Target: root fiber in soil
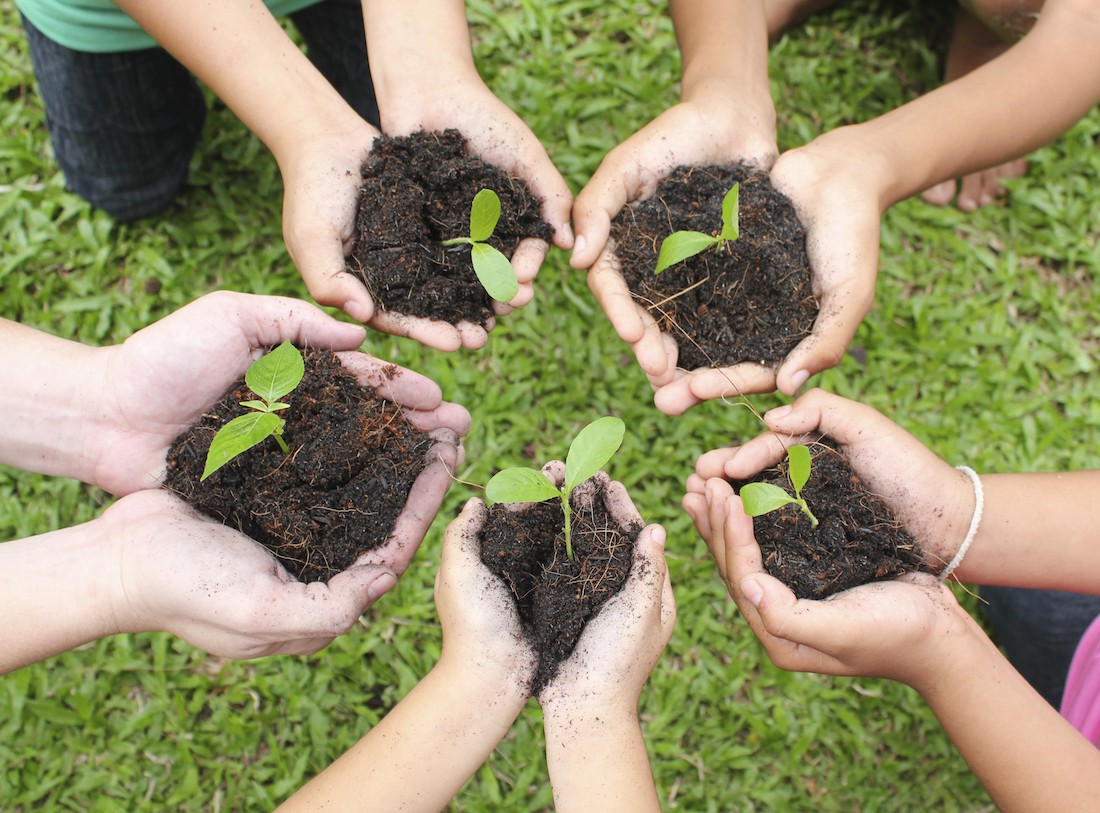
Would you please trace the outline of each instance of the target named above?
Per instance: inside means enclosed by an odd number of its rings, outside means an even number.
[[[493,189],[501,200],[501,217],[489,243],[510,258],[521,240],[530,236],[549,242],[553,231],[540,215],[540,203],[524,182],[472,155],[465,139],[456,129],[439,132],[419,132],[406,136],[378,138],[363,166],[354,243],[346,264],[349,272],[359,277],[381,310],[457,324],[463,320],[480,325],[493,316],[492,301],[474,274],[469,245],[443,247],[442,240],[469,235],[470,211],[474,197],[481,189]]]
[[[658,187],[654,196],[624,209],[613,221],[611,234],[623,277],[638,303],[652,314],[662,331],[674,337],[679,347],[678,367],[688,370],[746,362],[775,368],[811,330],[818,313],[802,226],[788,198],[773,188],[766,174],[743,163],[734,166],[678,167]],[[736,181],[740,186],[739,238],[716,250],[708,250],[654,275],[661,241],[674,231],[689,230],[717,235],[722,225],[722,199]]]
[[[246,412],[238,403],[253,397],[243,381],[170,446],[165,487],[205,514],[241,532],[267,547],[292,575],[302,582],[325,581],[350,566],[361,553],[379,546],[388,539],[416,478],[427,465],[434,439],[409,423],[399,407],[360,385],[331,352],[303,350],[306,370],[301,384],[285,399],[291,407],[280,413],[287,421],[283,436],[291,451],[287,456],[270,437],[234,459],[203,482],[199,482],[212,437],[226,422]]]
[[[765,570],[788,586],[799,598],[820,599],[859,585],[895,577],[908,572],[930,572],[918,543],[902,526],[882,500],[869,491],[838,450],[834,440],[824,437],[809,446],[812,456],[811,476],[801,493],[820,522],[816,529],[797,505],[788,505],[753,519],[755,536],[761,548]],[[768,482],[792,493],[785,457],[776,468],[766,470],[753,478],[732,483],[736,489],[749,482]]]

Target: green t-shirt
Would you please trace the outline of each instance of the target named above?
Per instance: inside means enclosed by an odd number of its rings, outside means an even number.
[[[31,23],[48,38],[61,45],[74,50],[95,53],[106,53],[138,50],[157,46],[156,41],[111,0],[15,0],[16,5]],[[321,0],[263,0],[274,15],[285,15],[315,4]]]

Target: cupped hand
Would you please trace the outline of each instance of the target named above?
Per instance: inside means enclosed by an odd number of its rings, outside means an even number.
[[[640,532],[630,573],[620,592],[607,601],[588,623],[574,651],[561,666],[557,674],[539,694],[542,705],[566,705],[635,708],[643,686],[671,636],[676,616],[675,604],[664,555],[665,531],[660,525],[649,525]],[[579,503],[590,500],[598,485],[603,485],[606,504],[613,518],[624,524],[641,524],[641,520],[623,485],[608,480],[601,472],[598,483],[588,483],[577,489]]]
[[[927,563],[934,572],[941,571],[959,547],[967,531],[974,508],[973,488],[968,477],[943,461],[908,432],[872,408],[814,388],[789,405],[770,410],[762,416],[769,430],[742,446],[719,449],[705,453],[697,460],[695,473],[688,480],[684,506],[692,516],[702,537],[708,538],[718,530],[707,525],[707,513],[703,509],[706,492],[716,478],[741,481],[779,463],[788,446],[814,439],[821,434],[830,436],[867,489],[881,498],[924,550]]]
[[[576,268],[588,269],[587,284],[619,336],[631,348],[655,392],[655,405],[669,414],[678,414],[698,402],[690,397],[689,381],[696,373],[677,369],[678,349],[676,337],[662,333],[652,314],[634,299],[622,275],[613,245],[609,240],[611,222],[624,206],[652,196],[660,182],[677,166],[724,164],[742,161],[767,169],[776,160],[774,117],[742,119],[729,113],[730,106],[702,101],[683,102],[667,110],[626,141],[611,150],[573,204],[573,219],[577,237],[570,263]],[[735,386],[744,394],[774,390],[774,374],[754,364],[723,370],[728,390]]]
[[[165,473],[165,457],[170,444],[240,380],[252,362],[269,347],[285,340],[301,345],[346,352],[359,346],[366,335],[362,327],[337,321],[310,304],[293,299],[218,292],[203,297],[131,336],[123,344],[97,350],[96,363],[88,370],[91,415],[85,440],[92,462],[85,479],[118,496],[159,486]],[[419,414],[438,410],[430,420],[460,436],[467,430],[470,420],[462,408],[444,404],[438,385],[423,376],[387,365],[362,353],[342,355],[343,364],[352,366],[362,381],[378,386],[380,394]]]
[[[573,248],[573,237],[569,222],[572,195],[542,144],[526,124],[488,89],[470,64],[469,69],[448,70],[447,82],[436,76],[426,89],[407,93],[382,109],[383,127],[388,134],[407,134],[418,130],[437,131],[453,128],[464,134],[473,153],[486,162],[527,183],[533,195],[542,202],[542,216],[553,230],[552,243],[562,249]],[[521,241],[510,259],[519,281],[519,291],[510,302],[493,304],[498,316],[527,304],[533,297],[533,281],[549,249],[544,241],[532,238]]]
[[[396,574],[378,565],[355,565],[324,583],[303,584],[293,579],[269,552],[245,535],[200,515],[164,490],[139,491],[117,501],[101,516],[117,554],[109,576],[109,591],[118,632],[167,631],[214,655],[235,658],[253,658],[276,654],[307,654],[317,651],[348,630],[369,606],[395,584]]]
[[[976,627],[946,586],[928,574],[911,574],[892,581],[878,582],[853,588],[821,601],[798,599],[790,589],[764,571],[761,552],[753,534],[752,520],[744,514],[740,499],[727,481],[715,478],[706,482],[699,501],[693,501],[689,510],[706,539],[721,576],[735,602],[775,664],[783,669],[836,675],[878,677],[898,680],[920,690],[927,689],[947,662],[948,649],[960,635],[973,633]]]
[[[481,500],[471,498],[457,518],[451,522],[445,533],[442,560],[435,582],[435,599],[443,630],[443,648],[441,664],[453,664],[455,669],[476,673],[479,677],[507,681],[511,688],[521,688],[527,693],[537,664],[537,655],[524,636],[515,602],[504,583],[484,566],[480,559],[480,535],[489,511]]]

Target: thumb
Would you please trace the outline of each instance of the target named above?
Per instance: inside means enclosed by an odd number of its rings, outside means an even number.
[[[328,581],[328,587],[333,597],[337,600],[334,608],[337,613],[345,612],[348,619],[347,628],[351,626],[363,612],[394,587],[397,582],[397,575],[388,568],[378,565],[356,565],[338,574]]]
[[[576,269],[587,269],[593,266],[605,248],[610,234],[611,220],[627,203],[627,192],[613,155],[608,155],[587,184],[576,197],[573,207],[573,223],[576,236],[570,261],[571,266]]]

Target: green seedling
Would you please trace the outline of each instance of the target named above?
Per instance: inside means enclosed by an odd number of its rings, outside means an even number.
[[[564,534],[567,556],[573,561],[570,525],[571,519],[570,496],[573,489],[597,473],[611,458],[621,445],[625,432],[625,423],[617,417],[603,417],[587,425],[575,437],[568,450],[564,482],[560,489],[541,473],[533,469],[519,467],[502,470],[492,477],[485,489],[486,498],[489,503],[511,503],[540,502],[557,497],[561,500],[564,519]]]
[[[801,491],[808,481],[811,471],[811,457],[808,447],[801,445],[793,445],[787,449],[788,461],[788,476],[795,493],[794,497],[778,486],[767,483],[750,483],[742,487],[739,492],[745,513],[749,516],[754,517],[769,513],[787,504],[796,504],[811,521],[814,528],[818,526],[818,521],[811,511],[806,501],[801,495]]]
[[[678,231],[671,234],[663,240],[659,252],[655,274],[713,247],[720,248],[729,242],[739,238],[739,184],[735,183],[723,198],[722,209],[723,221],[721,231],[716,235],[687,230]]]
[[[515,297],[519,289],[517,278],[509,260],[504,254],[486,242],[492,236],[501,215],[501,203],[496,193],[489,189],[482,189],[476,195],[472,204],[470,218],[470,236],[458,237],[442,241],[444,246],[467,244],[471,247],[471,258],[475,273],[487,293],[496,301],[507,302]]]
[[[276,413],[291,406],[279,400],[293,391],[304,377],[304,363],[301,353],[287,340],[273,350],[255,361],[246,372],[245,380],[248,387],[261,400],[247,400],[239,403],[251,411],[228,422],[216,433],[209,448],[203,473],[200,480],[204,480],[231,460],[269,437],[274,437],[283,452],[289,455],[289,449],[282,435],[286,421]]]

